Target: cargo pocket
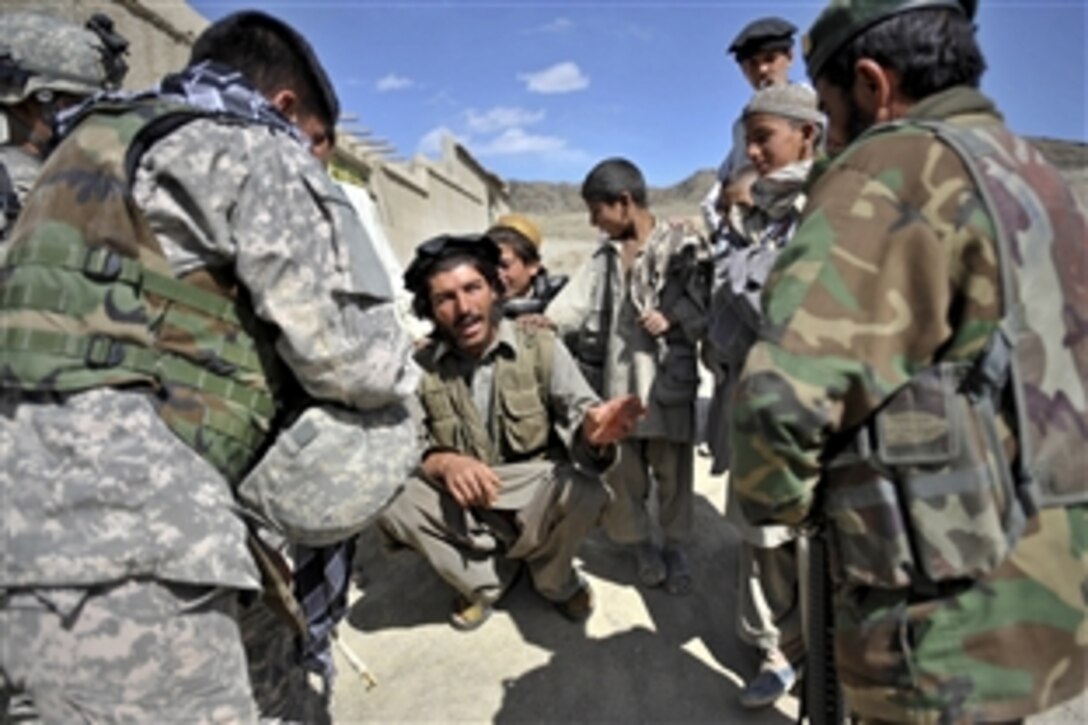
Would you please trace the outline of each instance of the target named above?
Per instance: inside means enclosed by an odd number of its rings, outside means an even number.
[[[906,513],[919,569],[932,582],[976,578],[992,570],[1008,553],[1008,539],[1002,523],[1006,491],[1011,491],[1010,473],[1002,452],[989,446],[985,426],[997,424],[994,420],[986,421],[959,388],[963,367],[944,363],[915,376],[910,383],[895,394],[876,418],[877,459],[896,474],[907,509]]]
[[[535,381],[529,389],[503,390],[501,394],[504,413],[503,420],[503,434],[507,445],[514,454],[532,454],[546,448],[550,431],[548,412],[540,398]]]
[[[904,516],[894,483],[881,475],[863,461],[828,470],[825,511],[827,518],[831,576],[836,583],[887,589],[897,589],[909,586],[916,568]]]

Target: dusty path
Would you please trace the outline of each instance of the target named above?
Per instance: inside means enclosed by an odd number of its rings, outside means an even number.
[[[392,555],[380,551],[374,531],[363,534],[358,558],[360,587],[346,622],[340,626],[341,637],[366,661],[380,683],[368,692],[341,656],[337,661],[340,674],[331,711],[336,722],[514,723],[521,722],[637,723],[641,722],[786,724],[795,721],[798,702],[788,697],[777,708],[755,712],[745,710],[736,703],[740,679],[751,675],[755,662],[733,631],[736,535],[723,519],[724,485],[722,478],[708,476],[708,460],[697,456],[695,530],[692,558],[696,586],[690,596],[678,597],[636,585],[632,560],[598,535],[585,543],[580,561],[597,594],[597,610],[583,627],[565,621],[521,579],[486,624],[471,634],[456,632],[445,621],[451,592],[418,555],[408,551]],[[1033,725],[1053,725],[1088,722],[1088,698],[1029,721]]]
[[[598,597],[598,609],[583,628],[563,619],[522,579],[483,628],[471,633],[455,632],[445,621],[451,592],[414,552],[389,555],[378,551],[374,534],[364,535],[359,559],[363,585],[340,636],[361,654],[380,681],[369,693],[353,681],[343,659],[333,710],[335,721],[518,722],[534,721],[593,722],[712,722],[789,723],[796,714],[796,701],[789,697],[779,709],[753,714],[737,706],[738,673],[748,674],[755,663],[733,635],[731,591],[734,580],[735,535],[722,518],[723,491],[721,480],[706,476],[706,460],[700,459],[695,524],[698,533],[691,553],[696,587],[689,597],[673,597],[661,590],[636,587],[632,560],[601,537],[593,537],[583,548],[581,563]]]

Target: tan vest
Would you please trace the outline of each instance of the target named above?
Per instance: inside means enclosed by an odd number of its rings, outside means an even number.
[[[469,388],[461,374],[435,357],[437,345],[433,343],[417,354],[417,361],[424,371],[420,387],[420,399],[426,416],[425,423],[435,445],[451,448],[492,465],[546,457],[556,442],[553,436],[548,402],[555,336],[550,332],[517,329],[516,353],[511,357],[499,353],[496,361],[491,413],[494,428],[490,432],[476,408]]]

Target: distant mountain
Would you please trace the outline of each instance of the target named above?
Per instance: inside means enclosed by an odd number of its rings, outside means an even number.
[[[568,214],[584,214],[585,208],[580,196],[580,184],[567,183],[509,181],[511,209],[534,216],[545,217]],[[1088,143],[1036,137],[1028,139],[1066,176],[1082,198],[1088,200]],[[650,205],[690,209],[692,214],[697,213],[699,204],[714,182],[714,171],[708,168],[697,171],[677,184],[667,187],[650,189]]]
[[[509,181],[511,209],[531,215],[544,216],[584,212],[585,208],[580,195],[580,184],[543,182]],[[649,200],[651,207],[658,205],[692,205],[696,208],[713,183],[714,175],[713,169],[704,169],[696,172],[682,181],[669,187],[660,188],[650,187]]]

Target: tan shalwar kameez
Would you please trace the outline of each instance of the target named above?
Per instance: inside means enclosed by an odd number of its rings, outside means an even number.
[[[620,461],[605,476],[614,497],[602,520],[609,537],[620,544],[650,541],[653,526],[648,511],[651,478],[657,485],[660,524],[667,542],[682,542],[691,536],[693,510],[693,447],[696,433],[695,402],[698,387],[697,342],[703,335],[709,292],[709,252],[704,240],[689,227],[659,220],[628,269],[623,269],[621,242],[605,241],[545,311],[604,397],[637,394],[647,408],[647,415],[633,435],[620,444]],[[664,314],[671,326],[659,338],[648,334],[639,321],[641,315],[654,309]]]
[[[538,592],[551,601],[565,601],[582,586],[572,563],[578,548],[597,523],[608,494],[599,476],[616,458],[612,445],[598,452],[586,445],[580,431],[586,409],[599,402],[562,342],[554,340],[544,402],[549,418],[552,442],[546,455],[530,460],[512,460],[498,439],[500,427],[495,415],[496,369],[499,357],[525,355],[513,322],[502,320],[496,341],[479,360],[471,359],[440,340],[435,355],[438,376],[449,385],[467,384],[473,405],[468,414],[479,418],[470,422],[489,432],[497,458],[491,465],[502,481],[497,502],[488,508],[461,508],[441,483],[420,476],[410,479],[381,518],[382,529],[394,539],[419,551],[449,584],[472,601],[494,602],[502,594],[516,568],[515,559],[524,562]],[[429,431],[427,448],[435,451],[433,432]]]

